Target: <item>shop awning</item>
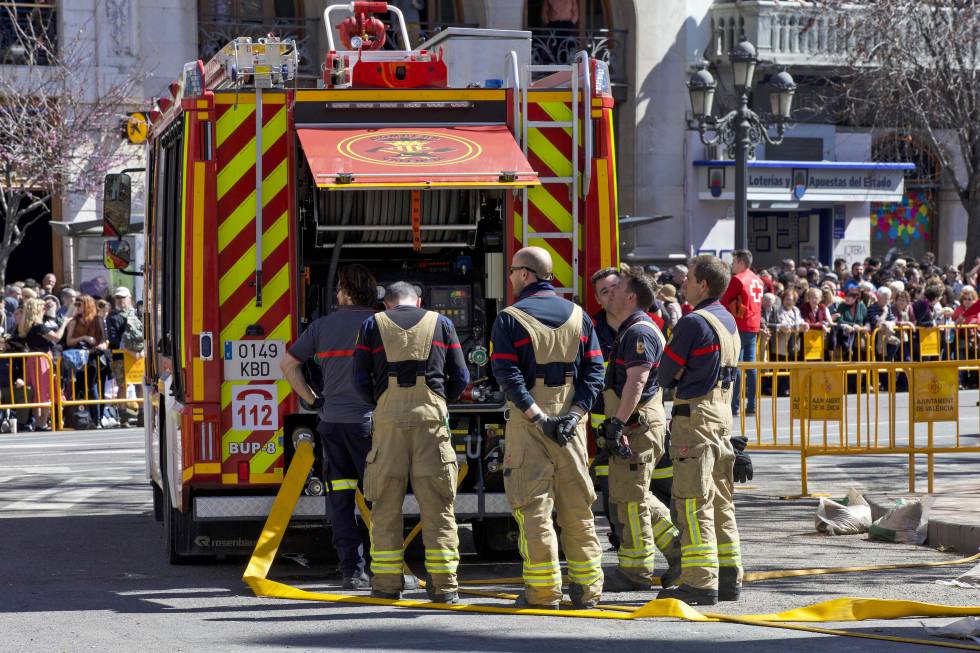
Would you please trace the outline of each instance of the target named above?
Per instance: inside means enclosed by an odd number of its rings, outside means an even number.
[[[303,128],[297,130],[305,156],[318,187],[336,190],[374,188],[451,188],[526,187],[540,184],[536,175],[506,125],[484,126],[424,127],[365,129]]]

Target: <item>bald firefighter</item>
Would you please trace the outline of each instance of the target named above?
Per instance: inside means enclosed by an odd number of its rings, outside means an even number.
[[[403,589],[404,529],[402,508],[409,478],[420,509],[426,568],[429,578],[426,589],[431,601],[453,604],[458,602],[457,568],[459,559],[457,526],[453,510],[458,472],[448,421],[447,401],[456,401],[470,381],[454,326],[448,318],[420,308],[421,300],[412,285],[398,281],[388,288],[384,298],[386,310],[367,319],[361,328],[355,350],[354,381],[361,395],[373,405],[373,446],[368,454],[364,480],[364,497],[372,503],[371,519],[372,597],[398,599]]]
[[[617,570],[606,578],[606,591],[652,590],[656,578],[654,570],[655,552],[658,548],[670,565],[661,580],[665,587],[670,586],[680,574],[680,544],[677,530],[671,521],[669,508],[651,493],[650,486],[655,466],[665,451],[666,417],[656,372],[664,349],[664,336],[644,310],[654,299],[653,281],[640,270],[627,270],[614,290],[608,307],[614,314],[624,316],[612,346],[605,377],[603,396],[607,416],[598,432],[597,443],[609,453],[609,489],[611,502],[616,506],[622,533]]]
[[[602,589],[601,551],[590,507],[597,497],[589,475],[584,418],[602,387],[602,356],[590,319],[579,306],[558,296],[552,284],[552,260],[543,248],[529,247],[514,253],[509,278],[517,301],[498,315],[492,330],[492,369],[508,400],[509,414],[505,434],[504,484],[506,494],[519,528],[519,549],[523,559],[524,594],[517,599],[517,607],[557,608],[562,598],[562,578],[552,512],[556,511],[570,579],[569,596],[576,609],[592,608],[598,603]]]
[[[685,297],[696,309],[679,320],[665,349],[657,377],[661,387],[675,387],[675,397],[672,409],[670,454],[673,465],[672,499],[681,535],[681,573],[678,586],[664,588],[657,597],[679,599],[691,605],[714,605],[718,600],[733,601],[738,599],[742,577],[740,547],[733,502],[733,468],[735,456],[729,437],[732,423],[731,400],[741,342],[733,318],[719,300],[729,284],[730,274],[727,264],[714,256],[702,255],[691,260],[684,287]]]

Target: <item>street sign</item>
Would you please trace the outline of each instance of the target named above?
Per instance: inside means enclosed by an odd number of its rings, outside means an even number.
[[[131,144],[143,144],[146,140],[148,130],[149,122],[147,114],[142,112],[135,112],[130,114],[126,123],[126,132],[127,138]]]

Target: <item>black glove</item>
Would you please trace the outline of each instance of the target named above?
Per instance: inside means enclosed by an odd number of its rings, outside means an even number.
[[[560,418],[557,432],[558,436],[566,444],[572,440],[577,434],[577,428],[582,416],[576,412],[570,412]],[[563,444],[560,440],[558,444]]]
[[[539,414],[534,423],[544,434],[544,435],[558,443],[561,447],[568,443],[557,434],[561,420],[557,417]]]
[[[312,403],[306,402],[300,395],[299,400],[300,404],[303,409],[309,411],[318,412],[324,403],[324,397],[317,395],[313,395],[316,397]]]
[[[733,478],[736,483],[744,483],[753,479],[753,468],[751,458],[745,451],[747,440],[743,435],[730,438],[732,446],[735,451],[735,459],[733,469]]]
[[[611,455],[617,455],[624,458],[630,458],[632,454],[631,448],[622,442],[626,424],[615,417],[605,419],[600,426],[597,438],[597,446],[607,449]]]

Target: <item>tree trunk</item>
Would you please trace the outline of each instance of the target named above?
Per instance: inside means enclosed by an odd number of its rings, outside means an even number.
[[[1,247],[0,248],[0,290],[4,289],[6,285],[5,274],[6,276],[6,268],[8,263],[10,252]]]
[[[971,270],[976,264],[977,259],[980,258],[980,189],[970,194],[966,199],[962,201],[963,205],[966,210],[968,222],[967,227],[965,259],[963,263],[964,272]],[[972,187],[977,187],[976,183]]]

